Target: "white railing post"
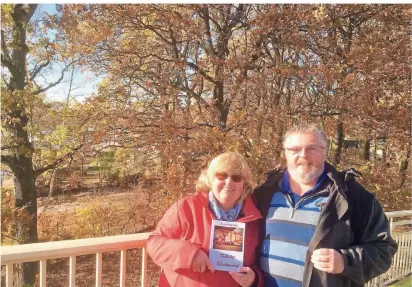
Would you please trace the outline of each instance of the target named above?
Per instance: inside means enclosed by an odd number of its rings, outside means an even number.
[[[75,287],[75,283],[76,269],[76,256],[70,256],[70,260],[69,275],[69,287]]]
[[[9,287],[13,287],[13,277],[14,279],[13,272],[13,265],[14,264],[10,263],[6,265],[6,286]]]
[[[102,283],[102,254],[103,253],[99,252],[97,253],[96,254],[96,287],[101,287]]]
[[[126,256],[127,254],[125,249],[123,249],[121,250],[120,267],[120,287],[125,287],[126,277]]]
[[[46,267],[47,261],[46,259],[42,259],[41,261],[40,259],[40,287],[46,287]]]
[[[123,235],[94,238],[27,244],[12,246],[2,246],[0,249],[2,265],[6,265],[6,287],[13,287],[13,264],[28,262],[40,261],[40,286],[46,286],[46,274],[47,272],[46,263],[48,259],[63,258],[70,257],[69,284],[70,287],[75,287],[76,267],[76,256],[91,254],[96,254],[96,286],[101,287],[102,283],[102,252],[121,251],[120,274],[120,286],[125,287],[127,271],[126,261],[127,249],[142,248],[141,287],[147,287],[147,265],[148,255],[145,247],[150,233],[141,233],[139,234]],[[410,227],[411,223],[412,210],[388,212],[386,214],[390,222],[390,226],[393,238],[398,242],[398,250],[393,259],[393,263],[387,273],[375,278],[365,285],[369,287],[375,287],[382,284],[387,285],[412,272],[412,231]],[[407,216],[409,220],[400,220]]]
[[[147,254],[146,249],[144,246],[142,249],[142,263],[141,280],[141,285],[142,287],[146,287],[147,285]]]
[[[408,236],[407,243],[408,241],[407,248],[407,256],[408,260],[407,261],[407,270],[412,270],[412,238],[412,232],[410,232],[409,234],[408,232]]]
[[[25,244],[12,246],[1,246],[0,251],[1,264],[6,266],[5,274],[6,278],[5,287],[13,287],[13,264],[40,261],[40,286],[46,286],[46,276],[47,272],[46,263],[48,259],[65,258],[70,258],[69,269],[69,286],[74,287],[76,274],[76,256],[92,254],[96,254],[96,286],[102,286],[102,253],[105,252],[119,251],[123,250],[124,256],[122,260],[123,271],[121,281],[125,283],[126,273],[126,259],[127,249],[143,248],[142,269],[142,277],[141,281],[143,286],[146,286],[147,270],[147,255],[144,248],[150,233],[140,233],[136,234],[122,235],[103,237],[49,242]]]

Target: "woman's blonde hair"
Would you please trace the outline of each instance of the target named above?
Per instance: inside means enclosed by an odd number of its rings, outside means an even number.
[[[212,160],[209,165],[207,169],[202,171],[199,177],[198,181],[196,185],[196,191],[201,192],[209,192],[216,173],[227,173],[231,175],[235,174],[243,176],[243,190],[242,194],[237,202],[243,202],[247,196],[251,194],[253,189],[252,186],[252,180],[251,171],[246,161],[243,156],[237,153],[233,152],[227,152],[219,155]]]

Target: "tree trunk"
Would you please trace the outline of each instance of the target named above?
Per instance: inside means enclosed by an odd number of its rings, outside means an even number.
[[[16,238],[23,244],[35,243],[38,242],[37,223],[37,204],[35,178],[31,158],[21,157],[21,158],[13,169],[14,176],[15,194],[16,200],[15,205],[17,208],[21,208],[28,212],[29,218],[29,222],[16,222]],[[34,284],[36,275],[38,272],[38,262],[22,263],[20,266],[22,273],[19,277],[20,281],[18,286],[22,286],[25,284]]]
[[[8,87],[9,95],[14,103],[5,110],[5,115],[12,119],[3,125],[6,134],[13,140],[15,147],[5,151],[2,155],[3,163],[9,166],[13,173],[15,189],[15,207],[24,210],[29,217],[28,222],[20,218],[16,220],[15,236],[21,244],[34,243],[38,241],[37,226],[37,201],[35,181],[36,176],[33,167],[33,158],[32,160],[33,147],[29,139],[27,131],[28,118],[24,106],[21,101],[20,97],[24,96],[27,76],[26,65],[26,56],[29,50],[26,44],[26,32],[30,19],[33,15],[36,9],[37,5],[31,5],[15,4],[11,13],[13,21],[13,34],[10,47],[10,52],[2,46],[2,64],[7,67],[10,73],[10,81]],[[18,286],[22,286],[26,284],[34,285],[39,262],[22,263],[21,265]]]
[[[370,143],[371,141],[369,137],[364,143],[362,147],[361,156],[362,159],[366,161],[370,161],[370,145],[371,147]]]
[[[400,173],[400,187],[402,188],[404,185],[406,181],[406,173],[407,171],[412,150],[412,145],[410,140],[412,136],[412,121],[410,116],[412,111],[410,106],[409,108],[409,120],[408,129],[409,133],[408,134],[408,138],[406,146],[406,153],[405,157],[401,162],[399,171]]]
[[[406,173],[408,168],[410,156],[411,154],[411,143],[409,142],[406,147],[406,154],[403,160],[401,161],[399,170],[400,174],[400,187],[402,188],[404,185],[406,181]]]
[[[335,138],[337,146],[335,151],[333,164],[336,166],[341,162],[341,155],[343,146],[344,138],[344,134],[343,125],[341,117],[338,118],[337,127],[336,136]]]
[[[224,98],[224,86],[223,81],[219,81],[214,87],[213,93],[213,97],[215,101],[215,106],[217,110],[217,115],[218,125],[222,131],[226,130],[227,124],[227,120],[229,112],[229,104],[226,99],[225,101]]]

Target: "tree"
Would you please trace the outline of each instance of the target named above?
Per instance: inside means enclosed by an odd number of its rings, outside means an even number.
[[[6,69],[2,69],[2,81],[1,85],[2,93],[2,153],[1,157],[2,163],[8,166],[13,173],[15,193],[15,207],[26,213],[29,218],[27,222],[17,219],[14,237],[21,244],[38,242],[37,225],[37,208],[36,177],[46,171],[55,167],[63,162],[83,145],[79,142],[64,154],[56,155],[49,158],[43,158],[42,165],[34,160],[40,151],[36,143],[40,143],[43,136],[50,133],[43,131],[33,133],[35,125],[33,118],[36,114],[35,109],[44,104],[43,99],[43,93],[61,82],[67,69],[72,63],[67,64],[62,70],[59,78],[55,81],[42,86],[38,84],[38,79],[42,74],[53,62],[61,60],[53,47],[55,43],[49,38],[40,35],[44,35],[39,21],[33,21],[37,5],[33,4],[27,5],[1,5],[3,20],[1,34],[1,64]],[[33,284],[37,270],[37,263],[24,263],[21,268],[20,285]]]

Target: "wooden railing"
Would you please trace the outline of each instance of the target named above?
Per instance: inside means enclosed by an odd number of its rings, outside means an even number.
[[[141,286],[146,287],[147,283],[147,255],[145,247],[148,237],[150,233],[139,233],[139,234],[72,240],[30,244],[11,246],[1,246],[1,265],[6,265],[6,287],[13,287],[13,264],[27,262],[40,261],[40,287],[46,287],[46,260],[51,259],[69,257],[69,287],[75,287],[76,261],[76,257],[81,255],[96,254],[96,287],[102,286],[102,252],[121,251],[120,261],[119,286],[125,287],[126,263],[126,253],[128,249],[142,248]],[[370,287],[385,286],[399,279],[412,273],[412,240],[411,221],[412,211],[397,211],[385,213],[390,220],[392,235],[399,245],[398,251],[393,259],[393,263],[390,269],[384,274],[370,281],[366,286]]]
[[[390,222],[391,234],[398,244],[398,250],[394,257],[390,269],[385,273],[375,278],[368,283],[365,287],[375,287],[386,286],[408,275],[412,274],[412,226],[412,209],[403,211],[385,212]]]
[[[69,287],[75,287],[76,263],[76,257],[81,255],[96,254],[96,287],[102,286],[102,252],[121,251],[120,263],[119,286],[125,287],[126,263],[126,253],[127,249],[142,248],[142,259],[141,286],[145,287],[147,283],[147,255],[145,247],[148,237],[150,233],[138,233],[140,234],[124,235],[85,239],[59,241],[42,243],[27,244],[12,246],[1,246],[1,265],[6,265],[6,287],[13,287],[13,264],[27,262],[40,261],[40,287],[46,287],[46,260],[50,259],[70,257],[69,268]]]

